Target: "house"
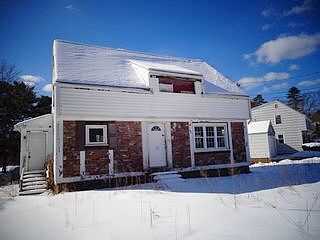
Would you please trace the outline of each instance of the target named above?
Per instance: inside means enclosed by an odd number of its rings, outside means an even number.
[[[252,162],[268,162],[272,160],[270,159],[277,154],[277,148],[275,136],[275,132],[271,124],[270,119],[265,121],[258,121],[254,122],[254,121],[249,122],[248,127],[248,136],[250,153],[250,157]]]
[[[291,153],[302,150],[302,145],[304,142],[304,137],[307,132],[307,117],[303,114],[291,108],[285,104],[279,101],[273,101],[256,107],[251,109],[251,117],[252,121],[261,121],[270,120],[274,130],[277,141],[277,154],[286,154]]]
[[[55,40],[53,46],[53,93],[52,119],[53,137],[53,179],[55,185],[132,176],[145,176],[152,172],[175,170],[182,174],[187,174],[219,169],[248,171],[249,157],[247,134],[247,121],[249,117],[249,98],[235,82],[225,77],[211,66],[202,60],[171,57],[124,50],[93,46],[59,40]],[[28,172],[39,169],[40,165],[33,167],[31,156],[22,165]],[[44,163],[48,157],[42,158]]]

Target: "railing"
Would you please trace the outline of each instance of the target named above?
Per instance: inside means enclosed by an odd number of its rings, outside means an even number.
[[[26,162],[25,158],[25,156],[22,163],[22,167],[21,165],[22,168],[20,174],[19,189],[21,191],[22,191],[23,183],[23,177],[25,169],[25,160]]]

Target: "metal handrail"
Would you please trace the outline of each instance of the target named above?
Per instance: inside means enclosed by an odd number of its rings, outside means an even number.
[[[23,177],[25,169],[25,159],[24,157],[22,164],[21,168],[22,166],[22,168],[20,176],[19,186],[19,190],[22,191],[22,186],[23,188],[22,184],[23,186],[22,182],[23,184]]]

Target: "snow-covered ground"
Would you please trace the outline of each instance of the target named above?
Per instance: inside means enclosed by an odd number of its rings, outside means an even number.
[[[99,190],[65,193],[56,195],[46,194],[38,196],[33,196],[9,198],[0,195],[0,233],[1,239],[91,239],[233,239],[320,239],[320,157],[306,160],[296,161],[294,165],[289,160],[278,163],[254,165],[251,169],[252,173],[228,177],[212,178],[182,179],[168,178],[157,184],[144,184],[118,190]]]

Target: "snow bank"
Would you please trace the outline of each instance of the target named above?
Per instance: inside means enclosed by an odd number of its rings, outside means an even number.
[[[313,142],[311,143],[306,143],[302,144],[302,146],[311,147],[309,148],[316,147],[320,147],[320,142]]]
[[[186,179],[183,183],[178,184],[173,181],[168,185],[170,191],[159,190],[150,188],[152,184],[142,185],[136,185],[127,189],[117,190],[98,190],[75,192],[53,195],[17,197],[12,200],[4,200],[0,197],[0,225],[1,239],[16,240],[20,239],[29,240],[38,239],[40,235],[42,240],[71,239],[83,240],[90,239],[131,239],[204,240],[257,239],[261,240],[280,239],[320,239],[320,207],[319,203],[320,191],[320,164],[295,164],[284,161],[278,166],[252,168],[252,173],[227,177],[211,178]]]
[[[269,166],[281,165],[298,164],[319,164],[320,162],[320,157],[312,157],[313,158],[308,158],[300,160],[292,160],[288,159],[282,160],[278,162],[261,163],[257,163],[250,165],[250,168],[260,167]],[[318,151],[318,156],[319,156],[319,152]]]

